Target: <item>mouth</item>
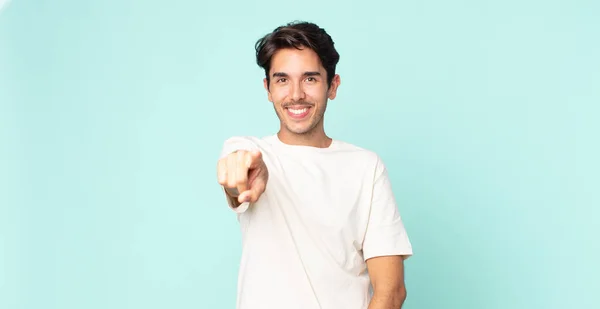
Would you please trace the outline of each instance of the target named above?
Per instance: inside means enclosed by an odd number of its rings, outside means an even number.
[[[309,115],[312,106],[304,105],[292,105],[294,106],[289,106],[284,108],[286,111],[289,117],[295,119],[302,119]]]

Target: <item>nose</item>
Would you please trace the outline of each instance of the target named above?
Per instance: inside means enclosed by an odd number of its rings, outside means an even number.
[[[304,99],[305,97],[305,93],[303,87],[301,83],[297,84],[292,87],[290,96],[293,101],[300,101]]]

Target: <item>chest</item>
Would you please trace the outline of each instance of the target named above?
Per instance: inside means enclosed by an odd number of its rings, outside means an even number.
[[[274,163],[270,168],[271,196],[276,196],[278,206],[294,213],[296,218],[300,219],[305,226],[327,233],[353,235],[359,237],[368,216],[372,195],[373,173],[366,164],[355,162],[350,158],[341,158],[323,158],[319,160],[304,160],[300,158],[282,158]]]

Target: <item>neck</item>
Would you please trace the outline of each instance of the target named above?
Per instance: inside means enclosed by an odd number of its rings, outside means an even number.
[[[281,142],[289,145],[308,146],[319,148],[327,148],[332,144],[332,139],[325,134],[324,130],[316,130],[302,134],[297,134],[281,129],[277,134],[277,135]]]

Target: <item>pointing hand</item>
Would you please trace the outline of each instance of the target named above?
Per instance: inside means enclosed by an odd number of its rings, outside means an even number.
[[[262,158],[262,153],[258,151],[253,151],[239,150],[224,157],[219,160],[217,165],[218,173],[218,181],[225,189],[228,194],[233,197],[237,197],[238,203],[249,202],[256,202],[265,190],[268,177],[268,173],[267,168]]]

